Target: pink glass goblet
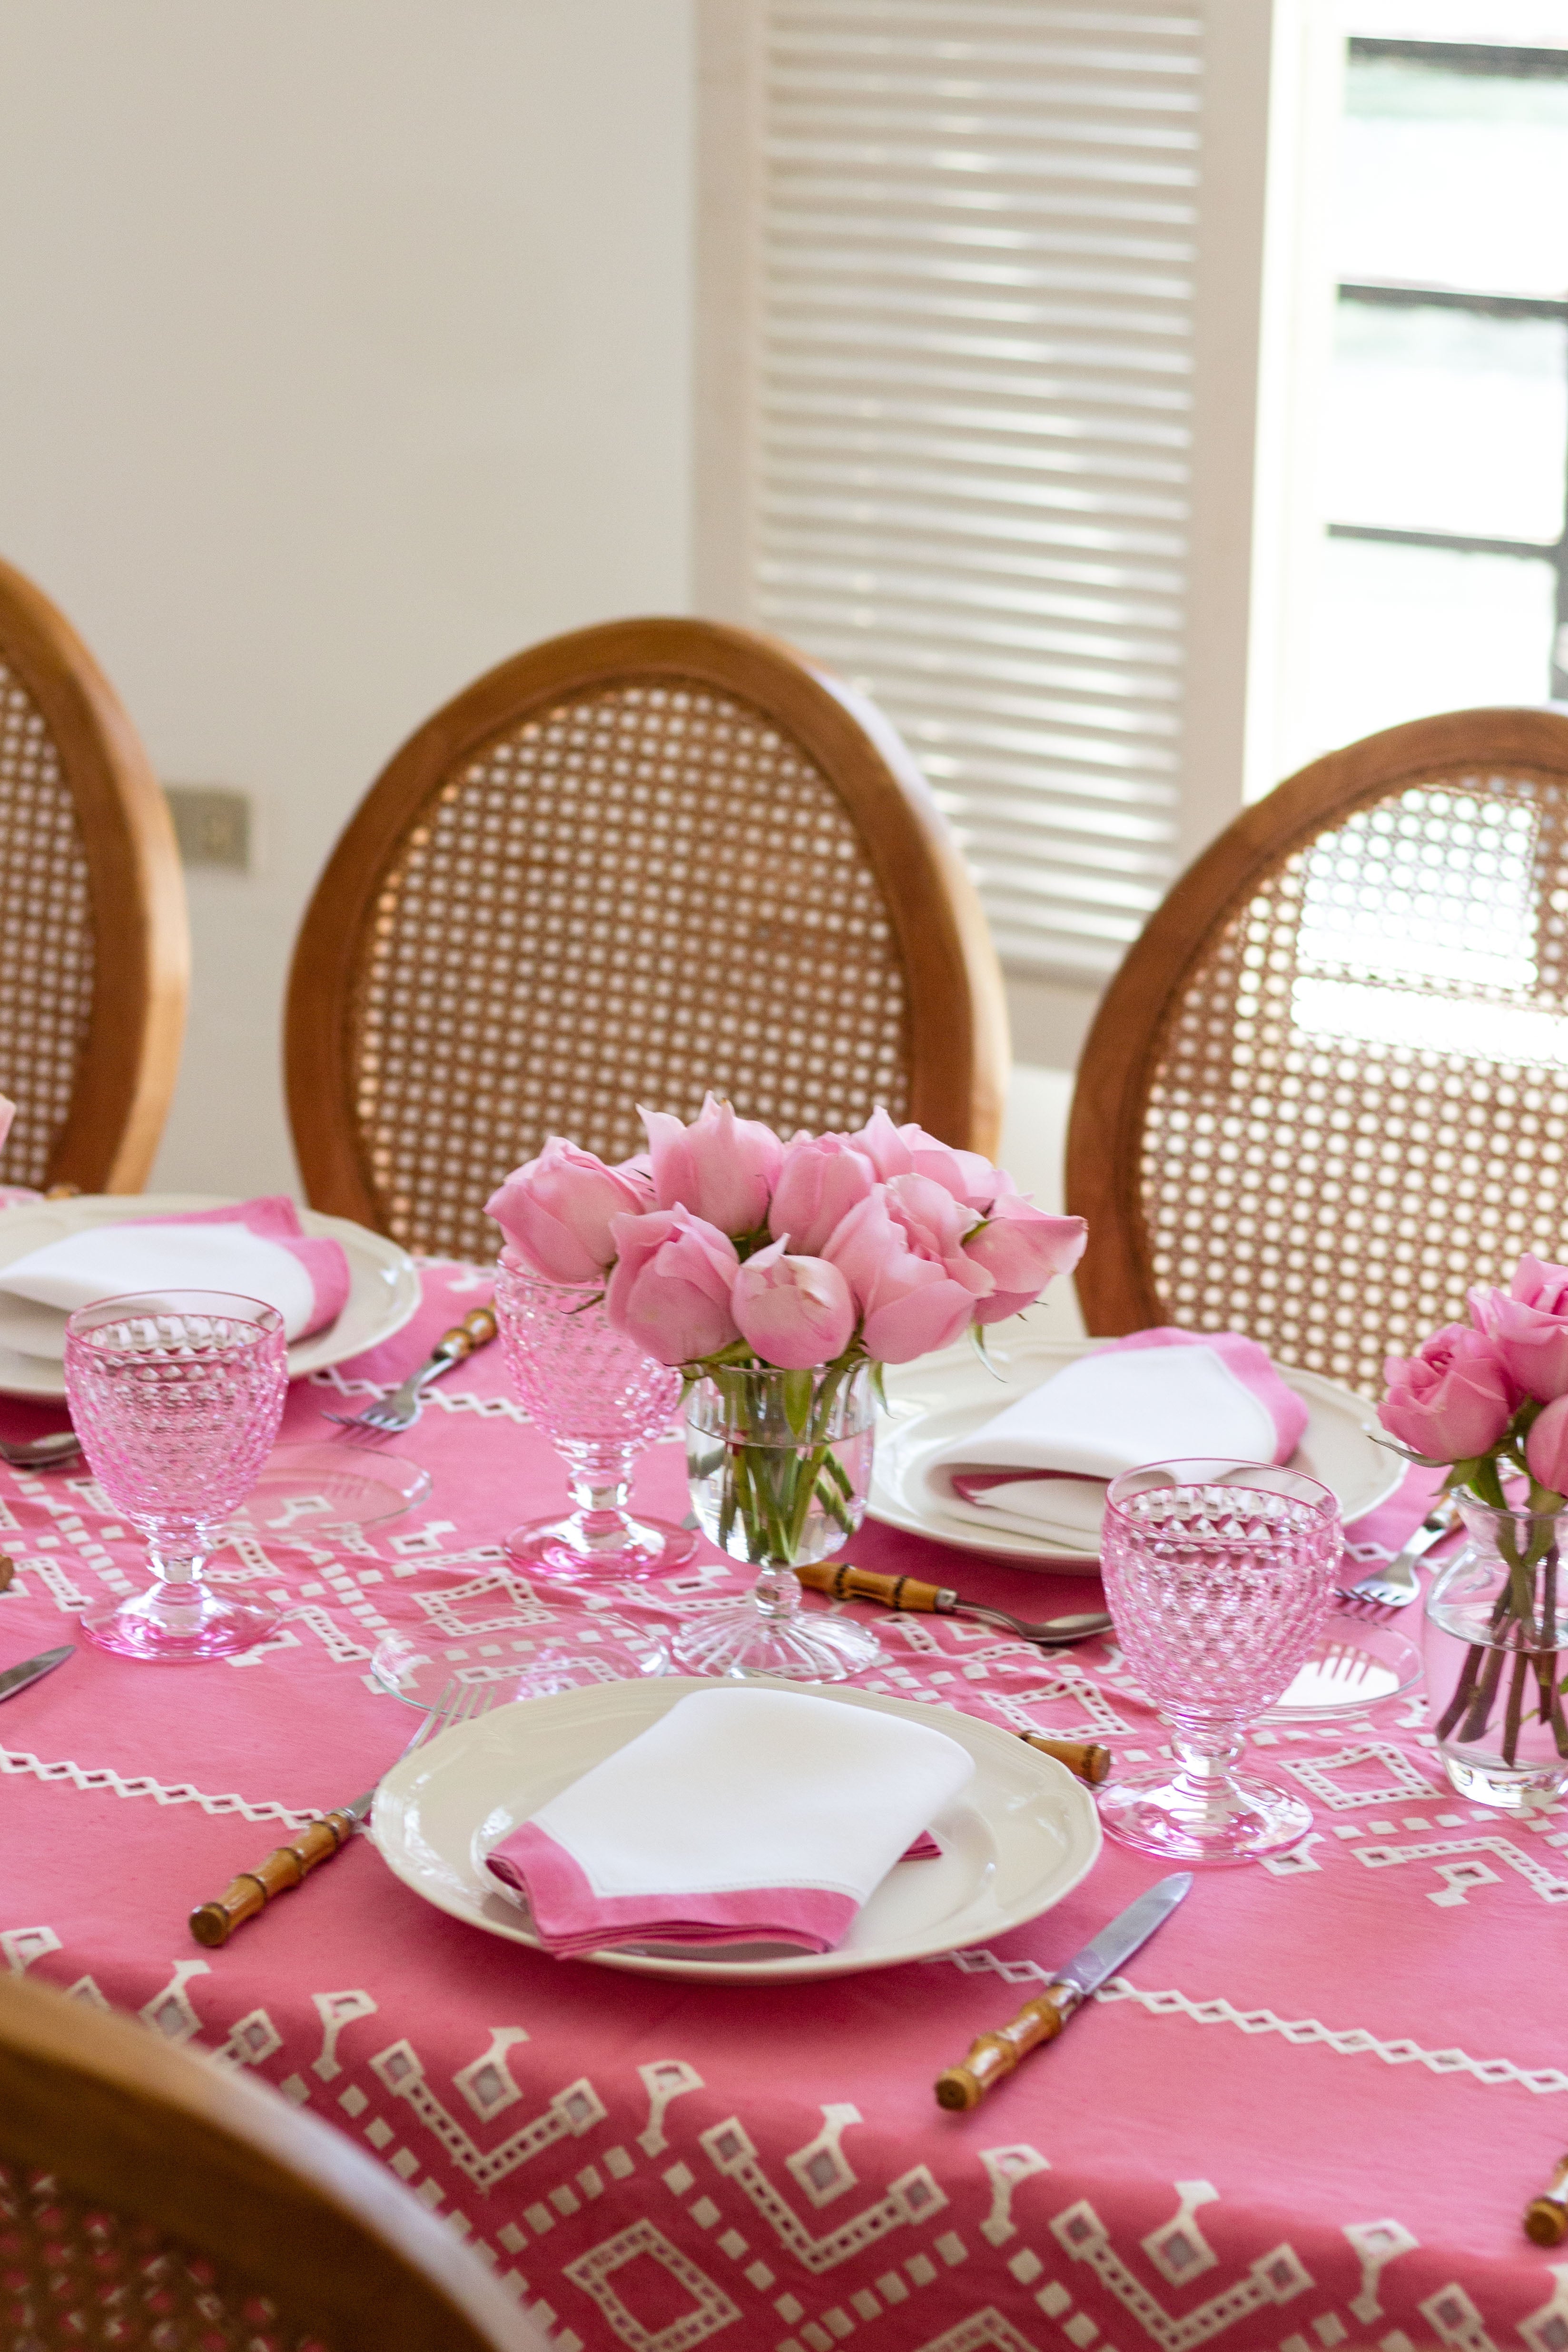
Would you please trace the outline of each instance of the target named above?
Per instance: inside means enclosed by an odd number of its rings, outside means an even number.
[[[1312,1811],[1299,1796],[1267,1779],[1236,1771],[1247,1727],[1279,1699],[1311,1654],[1327,1613],[1342,1544],[1337,1502],[1319,1482],[1286,1468],[1225,1460],[1190,1460],[1151,1465],[1123,1474],[1109,1486],[1102,1540],[1102,1569],[1116,1635],[1141,1685],[1172,1726],[1175,1763],[1107,1783],[1097,1798],[1103,1827],[1124,1842],[1163,1858],[1238,1864],[1294,1845],[1311,1828]]]
[[[506,1550],[516,1562],[564,1580],[644,1578],[686,1561],[696,1548],[694,1534],[666,1522],[629,1513],[627,1502],[635,1456],[671,1425],[682,1392],[680,1373],[650,1357],[606,1320],[601,1286],[561,1286],[544,1281],[508,1248],[498,1262],[495,1302],[502,1346],[514,1387],[532,1423],[565,1459],[575,1509],[564,1517],[524,1523],[508,1535]]]
[[[268,1604],[218,1595],[204,1580],[204,1568],[225,1522],[249,1493],[276,1439],[287,1391],[287,1370],[283,1318],[269,1304],[223,1292],[174,1291],[108,1299],[73,1313],[67,1324],[64,1370],[72,1418],[95,1476],[114,1507],[145,1537],[154,1580],[151,1590],[129,1601],[89,1608],[78,1621],[87,1638],[122,1655],[173,1663],[221,1657],[253,1646],[275,1628],[278,1612]]]

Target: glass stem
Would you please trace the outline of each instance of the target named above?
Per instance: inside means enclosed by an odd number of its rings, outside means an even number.
[[[752,1596],[757,1608],[764,1617],[773,1622],[783,1622],[793,1617],[800,1608],[801,1587],[792,1567],[781,1562],[768,1560],[759,1568]]]
[[[1243,1752],[1244,1739],[1241,1728],[1234,1724],[1177,1717],[1172,1718],[1172,1749],[1180,1769],[1177,1778],[1197,1805],[1224,1809],[1231,1796],[1235,1767]]]
[[[569,1471],[570,1492],[576,1506],[584,1539],[591,1546],[596,1540],[617,1546],[622,1539],[634,1454],[620,1445],[593,1448],[572,1446],[570,1450]]]

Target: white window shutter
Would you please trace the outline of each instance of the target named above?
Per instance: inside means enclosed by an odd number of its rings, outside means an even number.
[[[1142,7],[1052,0],[757,0],[748,105],[729,89],[730,121],[747,121],[760,157],[746,184],[755,223],[746,307],[750,359],[745,618],[801,645],[868,689],[903,733],[931,780],[975,870],[1002,956],[1015,972],[1098,987],[1187,857],[1241,802],[1248,731],[1247,648],[1252,620],[1260,330],[1271,34],[1282,0],[1146,0]]]

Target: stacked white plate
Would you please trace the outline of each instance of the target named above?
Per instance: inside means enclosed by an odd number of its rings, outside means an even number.
[[[990,1336],[988,1370],[967,1341],[885,1372],[885,1387],[892,1417],[879,1423],[869,1512],[886,1524],[967,1550],[1058,1573],[1083,1573],[1098,1560],[1095,1549],[1074,1549],[1009,1529],[992,1531],[942,1496],[939,1485],[927,1477],[933,1456],[952,1441],[977,1431],[1022,1394],[1040,1384],[1075,1358],[1108,1342],[1037,1339],[1002,1325]],[[1346,1524],[1374,1508],[1394,1492],[1404,1472],[1399,1459],[1367,1434],[1373,1413],[1365,1400],[1318,1375],[1280,1365],[1280,1375],[1308,1406],[1309,1423],[1291,1466],[1320,1480],[1336,1495]]]

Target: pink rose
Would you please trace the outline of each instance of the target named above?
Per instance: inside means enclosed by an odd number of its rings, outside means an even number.
[[[901,1363],[953,1342],[973,1317],[977,1297],[990,1294],[990,1276],[956,1250],[950,1259],[932,1252],[912,1229],[919,1222],[911,1212],[927,1205],[917,1193],[914,1203],[904,1203],[905,1217],[894,1213],[893,1186],[881,1186],[848,1213],[827,1244],[824,1255],[845,1276],[863,1318],[862,1337],[868,1354],[884,1362]],[[927,1180],[912,1176],[894,1181],[903,1186],[924,1187]],[[948,1200],[947,1207],[956,1220],[956,1206]]]
[[[615,1255],[611,1221],[646,1205],[636,1183],[561,1137],[550,1137],[537,1157],[509,1175],[486,1204],[486,1213],[497,1223],[524,1260],[546,1280],[565,1285],[580,1285],[599,1280]]]
[[[1469,1293],[1470,1312],[1478,1328],[1490,1339],[1519,1391],[1540,1401],[1550,1402],[1568,1391],[1568,1269],[1527,1255],[1521,1259],[1507,1292],[1479,1286]]]
[[[1388,1393],[1377,1411],[1384,1426],[1404,1444],[1428,1460],[1450,1463],[1479,1457],[1496,1444],[1511,1421],[1517,1393],[1491,1340],[1467,1326],[1453,1324],[1428,1337],[1411,1358],[1388,1357],[1384,1367]]]
[[[671,1366],[697,1360],[728,1346],[740,1336],[730,1304],[739,1260],[729,1238],[681,1205],[641,1214],[617,1216],[612,1230],[618,1260],[610,1276],[604,1305],[609,1321],[658,1360]]]
[[[709,1093],[697,1120],[688,1127],[672,1115],[643,1111],[657,1200],[663,1209],[681,1205],[727,1234],[749,1234],[763,1226],[785,1149],[776,1135],[762,1123],[737,1118],[731,1106]]]
[[[847,1347],[855,1328],[856,1308],[847,1279],[838,1267],[815,1255],[785,1255],[785,1240],[780,1238],[740,1265],[732,1294],[732,1310],[743,1338],[763,1360],[784,1369],[817,1368],[831,1360]]]
[[[1568,1495],[1568,1392],[1549,1402],[1534,1422],[1527,1436],[1525,1449],[1527,1465],[1536,1483],[1560,1496]]]
[[[885,1181],[903,1174],[917,1173],[939,1184],[959,1203],[984,1213],[998,1196],[1016,1191],[1011,1178],[978,1153],[949,1147],[912,1121],[895,1128],[884,1107],[878,1106],[864,1128],[847,1140],[872,1160],[876,1174]]]
[[[658,1205],[653,1177],[651,1158],[647,1150],[632,1155],[614,1165],[615,1172],[632,1184],[637,1193],[640,1211],[651,1210]]]
[[[997,1286],[994,1295],[977,1303],[976,1319],[982,1324],[992,1324],[1034,1302],[1055,1275],[1071,1273],[1082,1257],[1087,1242],[1087,1225],[1082,1217],[1051,1217],[1015,1193],[1004,1193],[994,1202],[988,1223],[964,1244],[964,1254],[990,1274]]]
[[[803,1132],[785,1146],[768,1212],[768,1229],[776,1238],[788,1234],[799,1251],[808,1255],[820,1253],[844,1215],[871,1192],[877,1178],[871,1160],[842,1136],[830,1133],[816,1138]]]

